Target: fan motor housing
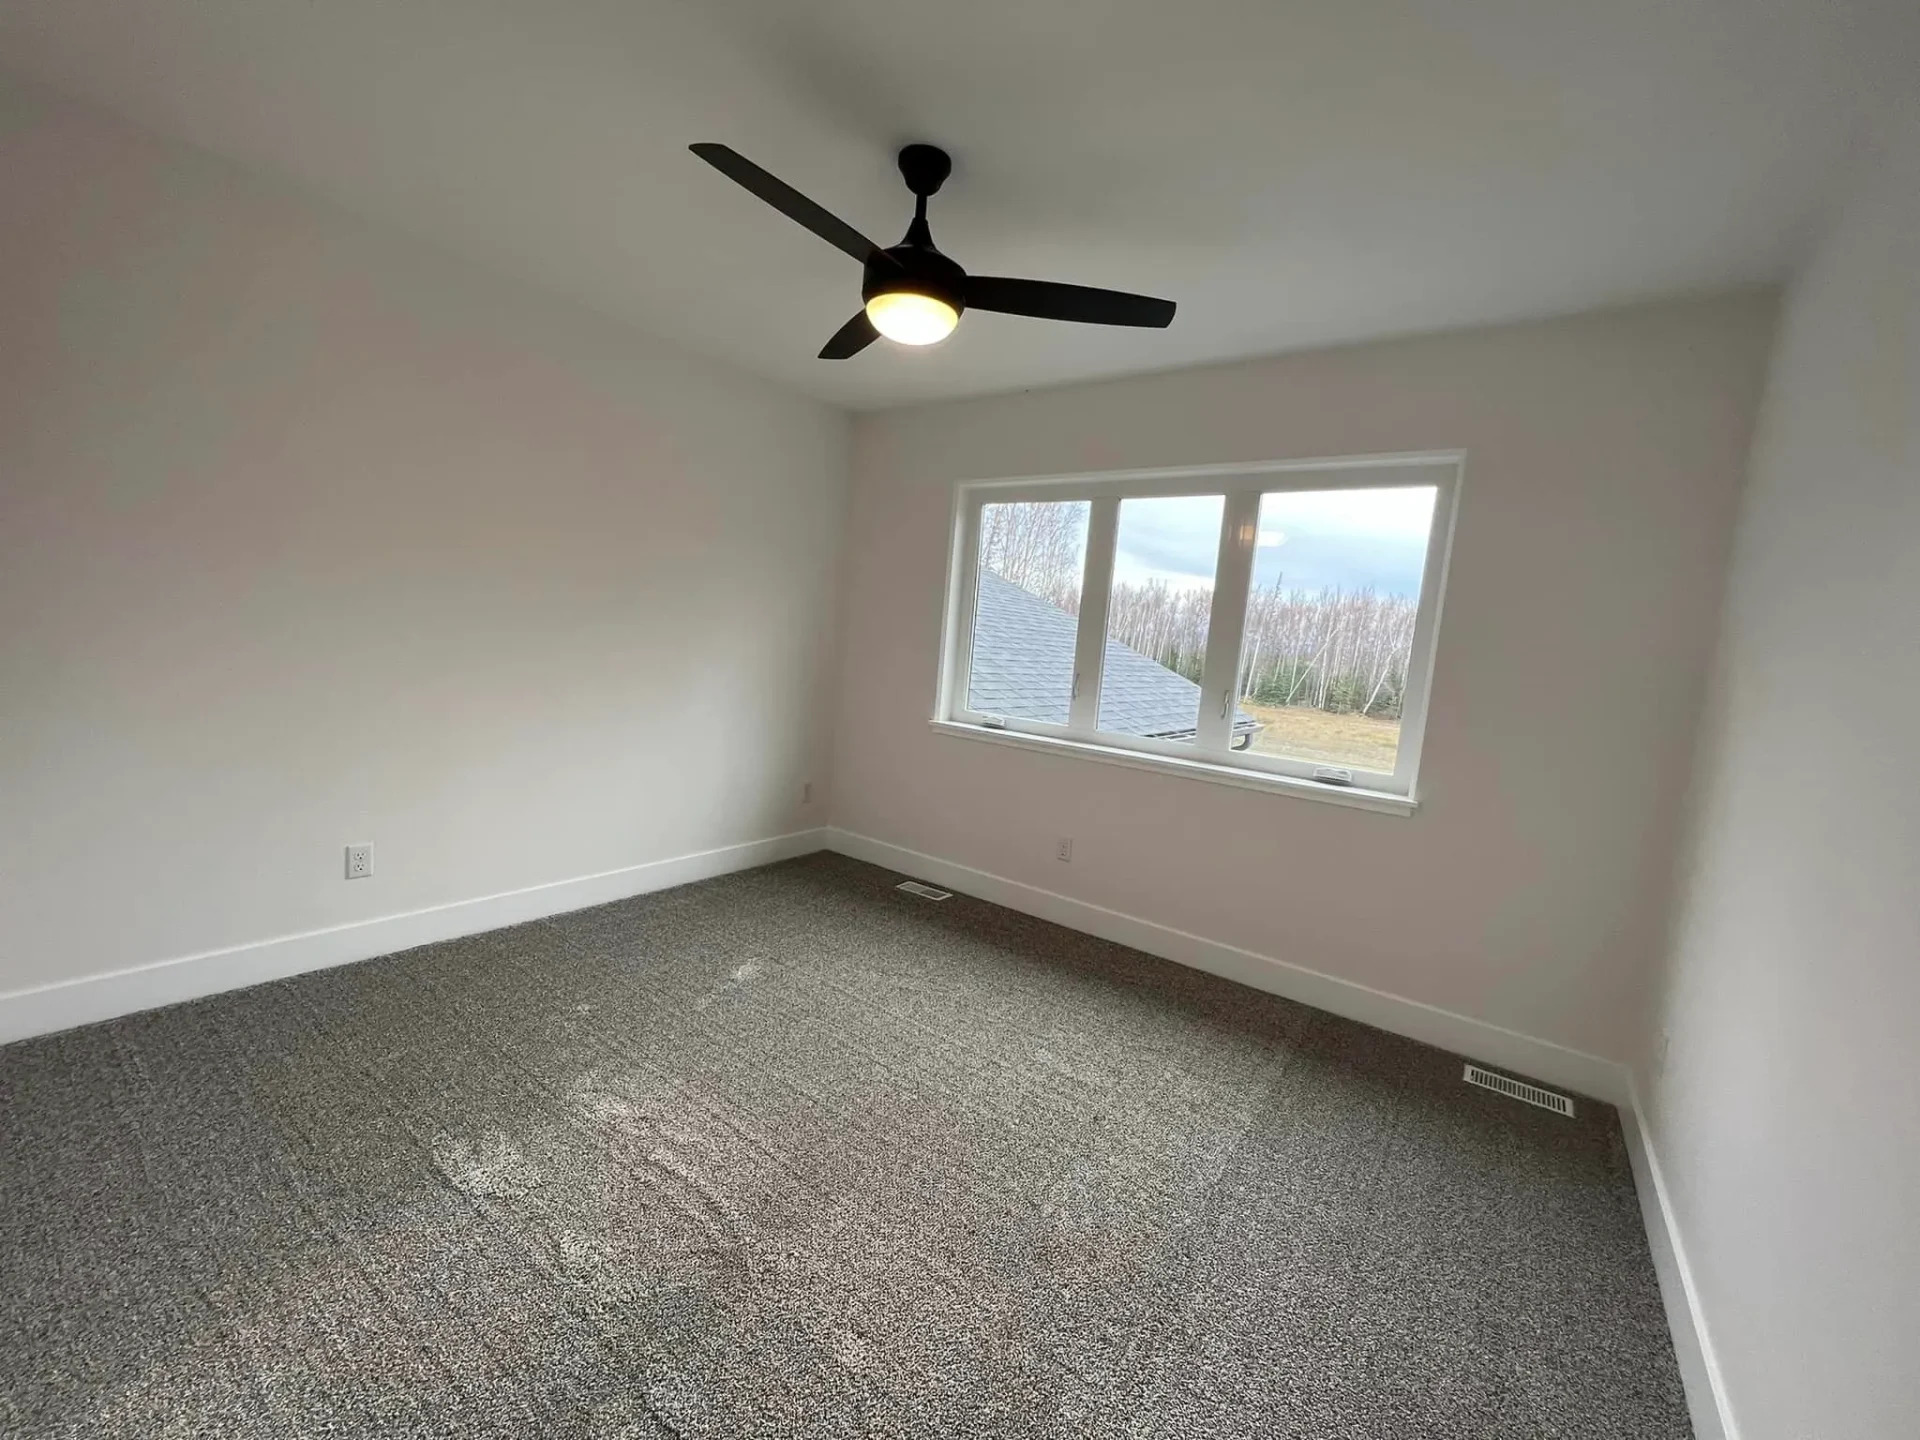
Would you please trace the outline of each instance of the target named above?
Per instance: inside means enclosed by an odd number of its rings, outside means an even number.
[[[930,246],[908,242],[880,251],[865,267],[862,294],[863,301],[871,300],[877,295],[907,291],[929,296],[947,303],[957,314],[965,310],[965,272],[958,264]]]

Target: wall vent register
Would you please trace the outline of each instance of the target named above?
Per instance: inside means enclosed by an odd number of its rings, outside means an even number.
[[[1470,1063],[1465,1066],[1464,1078],[1467,1083],[1553,1112],[1568,1118],[1574,1117],[1574,1104],[1571,1098],[1513,1078],[1487,1070]]]
[[[943,901],[951,898],[951,892],[943,891],[916,881],[908,880],[899,884],[894,888],[928,900]]]

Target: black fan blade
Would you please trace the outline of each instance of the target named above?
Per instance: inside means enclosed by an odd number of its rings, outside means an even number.
[[[879,334],[863,309],[847,322],[827,343],[819,353],[818,359],[846,359],[858,353],[879,338]]]
[[[969,276],[965,283],[965,300],[968,308],[1057,320],[1109,325],[1163,328],[1171,323],[1177,306],[1171,301],[1129,293],[1060,283],[998,277]]]
[[[702,142],[691,145],[690,150],[732,180],[781,212],[860,262],[865,263],[880,249],[871,240],[787,184],[723,144]]]

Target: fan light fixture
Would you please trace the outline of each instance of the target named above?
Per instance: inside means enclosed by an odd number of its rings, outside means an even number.
[[[959,317],[954,307],[935,297],[910,291],[894,291],[875,295],[865,303],[865,314],[882,336],[902,344],[917,346],[931,345],[945,339],[956,327]]]

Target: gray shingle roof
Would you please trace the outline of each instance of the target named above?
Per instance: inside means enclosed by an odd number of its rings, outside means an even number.
[[[968,706],[977,712],[1064,724],[1068,722],[1078,619],[985,568],[980,573],[975,615]],[[1105,647],[1099,728],[1121,734],[1174,739],[1190,738],[1195,732],[1201,694],[1198,685],[1110,637]],[[1236,711],[1235,736],[1252,735],[1260,723]]]

